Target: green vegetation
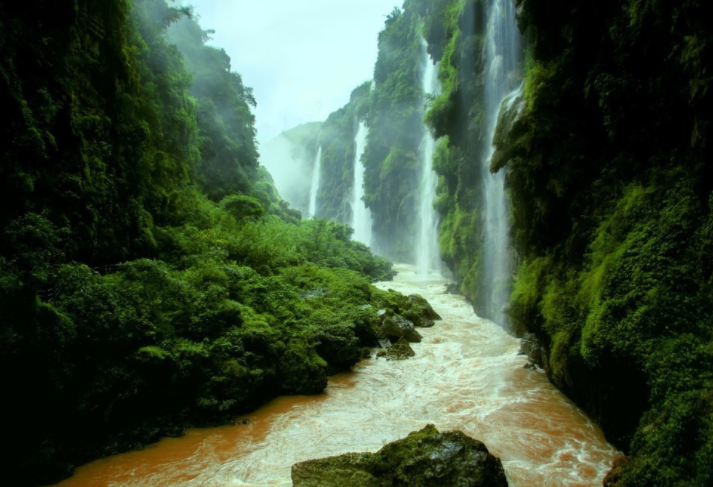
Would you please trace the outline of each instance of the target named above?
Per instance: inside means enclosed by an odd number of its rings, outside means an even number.
[[[322,127],[319,144],[323,148],[320,185],[317,201],[317,215],[344,223],[352,222],[351,208],[354,176],[355,140],[360,122],[365,122],[369,130],[363,161],[365,169],[364,186],[364,200],[372,215],[374,232],[372,246],[382,254],[403,262],[414,262],[413,237],[418,230],[417,213],[420,183],[422,178],[419,153],[424,134],[423,117],[423,95],[421,86],[422,56],[422,19],[406,3],[405,10],[395,8],[387,18],[384,29],[379,36],[379,51],[374,73],[374,83],[368,82],[355,89],[348,104],[330,115]]]
[[[383,254],[403,262],[415,261],[413,253],[413,236],[417,234],[417,213],[421,175],[419,160],[419,147],[424,136],[423,121],[423,95],[420,82],[422,67],[420,18],[409,8],[407,1],[405,12],[397,8],[387,17],[385,29],[379,34],[379,51],[374,73],[374,88],[371,96],[367,120],[369,131],[364,159],[365,173],[365,203],[371,210],[374,223],[374,246]]]
[[[180,433],[185,426],[223,423],[279,394],[322,392],[327,375],[355,364],[375,342],[376,309],[389,308],[398,313],[417,313],[421,304],[373,288],[369,282],[392,277],[390,262],[373,256],[364,245],[350,241],[350,228],[322,219],[305,221],[278,196],[269,174],[259,166],[254,136],[251,92],[230,69],[230,60],[224,51],[204,45],[208,37],[186,9],[171,8],[162,0],[83,0],[51,3],[33,1],[0,5],[0,98],[5,119],[0,132],[3,154],[0,183],[0,359],[10,451],[2,458],[7,483],[18,486],[52,482],[70,474],[74,465]]]
[[[552,381],[581,405],[603,426],[608,438],[631,455],[618,486],[704,486],[713,483],[713,344],[711,340],[713,272],[713,172],[709,151],[712,107],[711,82],[713,34],[705,21],[704,5],[696,1],[557,2],[550,0],[517,1],[519,21],[528,41],[523,94],[500,119],[492,170],[507,168],[507,183],[512,203],[513,241],[520,260],[509,313],[517,333],[533,332],[544,347],[543,363]],[[440,60],[441,96],[434,100],[425,118],[440,141],[434,164],[440,177],[437,206],[442,215],[440,240],[443,258],[461,281],[461,289],[479,311],[481,293],[477,286],[479,271],[480,181],[473,159],[489,141],[483,139],[483,47],[487,0],[415,1],[408,5],[422,16],[430,53]]]
[[[485,102],[485,70],[484,49],[487,15],[489,2],[484,0],[441,0],[434,2],[415,0],[412,7],[424,17],[424,29],[430,54],[440,62],[438,75],[442,87],[441,94],[433,100],[425,118],[426,122],[437,137],[441,137],[434,159],[434,169],[439,176],[436,207],[441,215],[440,234],[441,257],[459,280],[461,292],[472,301],[479,316],[491,317],[491,290],[478,286],[484,271],[485,260],[482,243],[483,214],[482,177],[479,159],[491,142],[485,138],[488,131]]]
[[[292,480],[295,487],[339,486],[350,487],[384,487],[396,485],[403,486],[435,487],[455,485],[473,487],[504,487],[508,485],[500,459],[492,455],[484,444],[467,436],[459,431],[440,432],[430,423],[421,430],[410,433],[407,437],[388,444],[376,453],[347,453],[343,455],[298,463],[292,466]]]
[[[314,166],[318,150],[322,122],[310,122],[298,126],[284,132],[261,146],[261,164],[270,171],[281,197],[301,212],[304,217],[309,217],[310,192]]]
[[[352,223],[352,211],[351,207],[354,181],[354,163],[356,155],[355,139],[358,129],[358,125],[365,117],[370,94],[371,82],[366,82],[352,92],[349,103],[344,107],[331,114],[323,124],[320,136],[320,144],[322,148],[321,171],[320,185],[317,197],[317,214],[321,217],[335,220],[345,224]]]
[[[642,1],[592,3],[574,2],[558,7],[554,16],[550,1],[532,1],[523,5],[521,20],[531,39],[523,108],[499,144],[500,160],[508,163],[516,247],[523,260],[512,297],[511,316],[520,329],[535,333],[546,350],[545,364],[552,381],[586,408],[602,425],[609,439],[631,456],[617,486],[708,486],[713,480],[713,346],[711,328],[713,322],[712,171],[707,145],[710,140],[712,33],[703,23],[703,5],[692,1],[673,3]]]

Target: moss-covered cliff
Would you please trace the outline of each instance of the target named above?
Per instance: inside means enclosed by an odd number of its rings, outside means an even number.
[[[419,148],[424,135],[423,116],[423,95],[421,87],[422,62],[420,20],[416,12],[408,8],[408,2],[405,10],[395,9],[387,19],[385,27],[379,36],[379,51],[374,73],[374,89],[371,97],[367,122],[369,132],[364,160],[365,172],[365,203],[371,210],[374,223],[373,246],[378,252],[400,261],[411,262],[415,260],[414,249],[418,226],[418,195],[421,179]]]
[[[713,479],[713,351],[711,340],[713,317],[713,165],[710,158],[713,50],[710,13],[701,1],[564,2],[549,0],[518,0],[519,24],[527,40],[524,93],[501,118],[492,170],[505,170],[512,207],[512,238],[519,261],[509,314],[518,333],[532,332],[540,341],[542,361],[552,381],[579,403],[602,425],[609,439],[631,456],[619,479],[620,485],[709,485]],[[443,95],[435,101],[427,119],[438,135],[447,136],[441,143],[435,166],[441,177],[438,206],[444,217],[441,230],[442,255],[462,282],[462,289],[480,309],[479,268],[479,180],[471,160],[489,141],[482,138],[483,21],[490,2],[477,0],[413,2],[425,20],[430,51],[440,58]]]
[[[322,149],[320,187],[317,196],[317,215],[324,218],[333,219],[344,224],[350,224],[352,220],[351,200],[354,182],[354,163],[357,156],[355,142],[359,122],[366,117],[370,95],[371,82],[366,82],[353,91],[348,104],[330,115],[324,123],[320,137],[320,145]]]
[[[693,1],[673,2],[639,1],[592,3],[527,0],[521,3],[521,25],[531,39],[522,112],[517,115],[511,130],[498,143],[509,166],[508,179],[513,201],[514,237],[522,261],[512,299],[511,317],[538,336],[546,349],[545,360],[550,378],[599,420],[612,441],[631,454],[632,461],[624,471],[620,485],[709,485],[713,480],[713,351],[711,339],[713,320],[713,215],[713,167],[710,156],[712,106],[713,32],[703,3]]]

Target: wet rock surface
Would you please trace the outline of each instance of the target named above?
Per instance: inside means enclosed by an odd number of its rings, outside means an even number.
[[[386,445],[378,453],[350,453],[339,456],[296,463],[292,468],[292,479],[294,487],[384,487],[391,486],[448,487],[507,487],[508,483],[500,460],[491,454],[483,443],[467,436],[459,431],[441,433],[431,424],[420,431],[411,433],[405,438]]]
[[[382,338],[387,338],[393,342],[397,342],[400,338],[404,338],[410,342],[421,342],[422,337],[415,329],[413,322],[399,315],[393,315],[395,316],[385,318],[380,327],[379,332]]]
[[[377,352],[377,358],[385,358],[388,360],[404,360],[413,356],[415,356],[415,352],[406,339],[401,338],[398,342],[387,348]]]
[[[409,309],[403,313],[404,317],[412,322],[416,327],[433,327],[435,320],[441,320],[441,317],[433,309],[426,299],[419,295],[408,295],[409,305]]]
[[[520,353],[527,355],[535,364],[544,369],[546,365],[547,352],[538,339],[537,336],[531,333],[526,333],[521,340],[521,348]]]
[[[459,284],[453,283],[449,283],[445,285],[445,292],[446,294],[455,295],[461,295],[460,288]]]

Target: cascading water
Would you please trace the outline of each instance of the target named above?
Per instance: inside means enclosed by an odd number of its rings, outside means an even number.
[[[311,187],[310,192],[309,215],[310,218],[314,218],[316,216],[317,206],[317,196],[319,188],[320,181],[321,163],[321,158],[322,150],[321,145],[318,149],[317,154],[313,168],[313,173]]]
[[[353,239],[361,242],[367,245],[371,245],[372,225],[372,220],[371,211],[365,205],[363,198],[364,192],[363,188],[364,178],[364,166],[362,160],[362,156],[366,148],[368,129],[365,122],[360,122],[355,141],[354,178],[352,209],[352,226],[354,230]]]
[[[435,199],[437,180],[437,176],[433,169],[433,158],[436,144],[431,132],[426,127],[424,139],[421,146],[422,178],[420,190],[420,220],[419,239],[417,251],[417,266],[421,276],[426,276],[431,270],[439,274],[441,269],[440,252],[438,234],[438,216],[433,206]],[[441,89],[437,76],[437,70],[428,53],[426,41],[422,39],[423,66],[422,75],[422,90],[424,94],[431,94],[436,93]]]
[[[447,280],[436,276],[424,281],[413,266],[398,265],[395,280],[376,284],[381,290],[392,288],[406,295],[421,294],[444,319],[431,328],[419,329],[423,342],[412,344],[417,356],[405,361],[367,360],[355,366],[355,371],[331,377],[326,393],[312,396],[289,396],[277,399],[224,427],[188,431],[182,438],[168,438],[145,449],[103,459],[83,467],[58,487],[215,487],[240,486],[291,487],[290,466],[296,462],[357,451],[375,452],[385,444],[433,422],[439,430],[459,430],[484,442],[490,451],[501,458],[510,486],[600,487],[616,453],[595,424],[549,382],[544,372],[525,369],[527,358],[517,354],[521,342],[490,321],[476,317],[465,297],[444,293]]]
[[[486,297],[481,301],[485,307],[484,314],[507,329],[509,325],[505,311],[510,295],[512,278],[509,235],[509,204],[504,185],[505,175],[503,170],[491,175],[490,168],[494,147],[492,143],[487,145],[482,158],[483,203],[483,247],[481,275],[479,285],[479,292]],[[519,84],[520,35],[517,26],[513,0],[491,0],[484,52],[485,64],[485,107],[487,115],[487,129],[486,140],[492,141],[495,133],[500,108],[508,94]]]

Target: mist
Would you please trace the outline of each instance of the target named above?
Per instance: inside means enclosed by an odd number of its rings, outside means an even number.
[[[277,0],[270,2],[257,2],[245,0],[184,0],[177,3],[193,6],[203,28],[215,30],[211,44],[225,49],[232,60],[232,69],[242,75],[245,85],[253,88],[258,104],[255,110],[258,141],[263,144],[278,136],[281,132],[306,122],[322,121],[331,113],[346,104],[354,87],[372,77],[377,54],[378,33],[383,29],[385,16],[401,1],[397,0],[364,0],[357,2],[338,0],[311,0],[304,2]]]

